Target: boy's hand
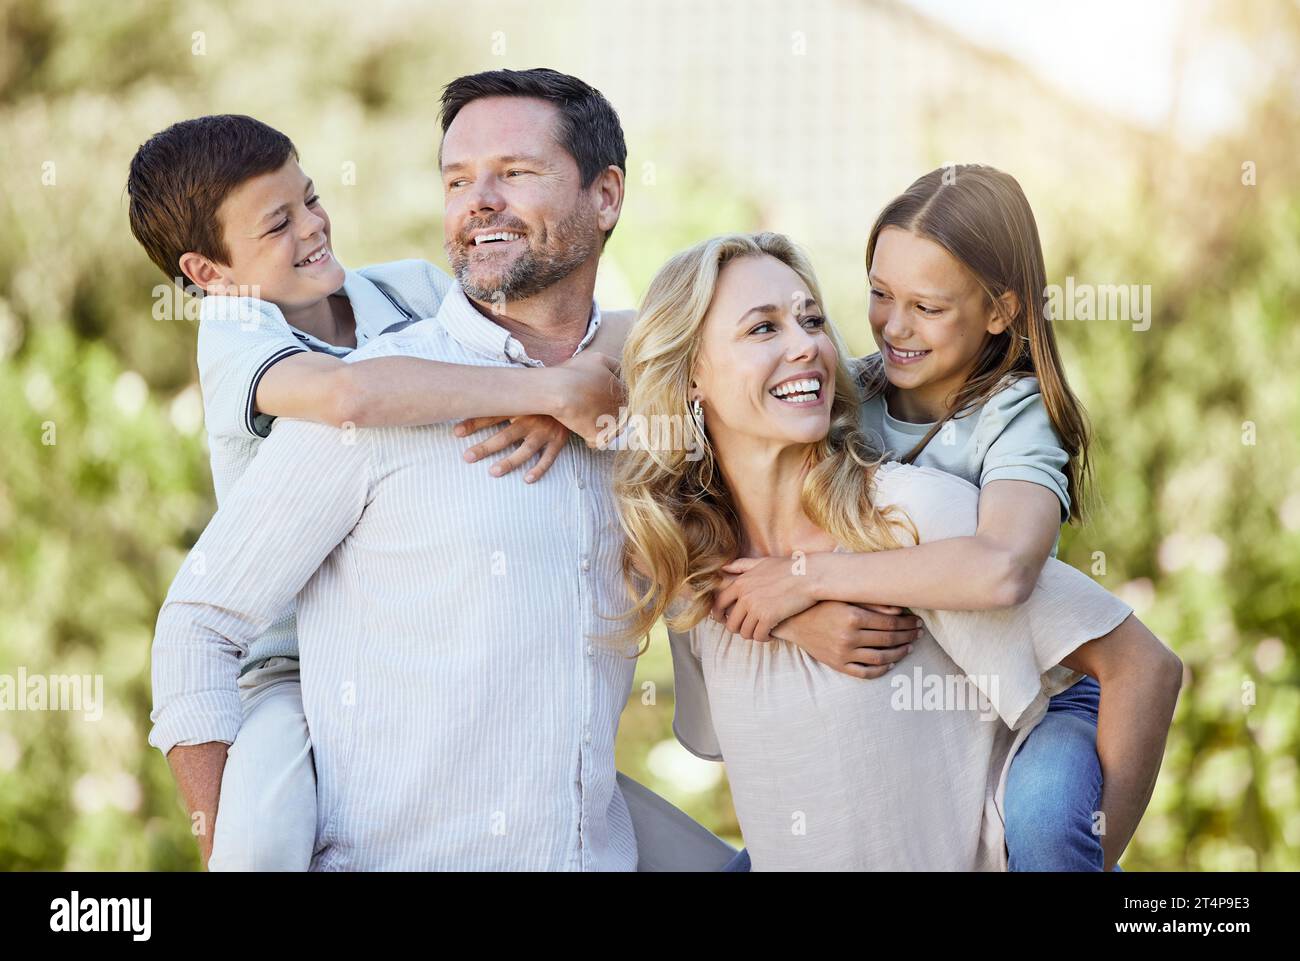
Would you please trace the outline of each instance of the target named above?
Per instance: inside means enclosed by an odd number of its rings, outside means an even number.
[[[524,476],[525,483],[533,483],[545,474],[568,442],[569,430],[555,418],[545,415],[526,415],[514,418],[486,417],[469,419],[458,424],[454,431],[457,436],[465,436],[495,424],[506,423],[505,427],[486,440],[468,449],[463,456],[467,462],[475,462],[487,456],[501,451],[518,441],[517,449],[494,464],[489,472],[494,476],[503,476],[522,466],[540,451],[540,459]]]
[[[593,447],[597,442],[602,429],[597,420],[603,415],[618,416],[619,408],[625,401],[625,389],[619,377],[619,363],[615,358],[594,350],[589,347],[557,367],[550,368],[545,372],[556,381],[555,415],[558,420]]]
[[[899,616],[901,609],[894,607],[863,607],[836,601],[823,601],[778,625],[772,635],[774,639],[795,643],[819,662],[837,671],[859,679],[880,678],[912,650],[912,642],[921,636],[921,631],[908,625],[921,623],[912,616]]]
[[[806,557],[739,558],[724,566],[721,571],[737,576],[716,592],[712,613],[716,620],[725,620],[728,630],[750,640],[767,641],[773,628],[813,606],[818,600],[812,590],[811,579],[806,572]]]

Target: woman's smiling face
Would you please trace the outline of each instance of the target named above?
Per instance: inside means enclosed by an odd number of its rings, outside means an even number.
[[[965,381],[988,334],[998,334],[1008,326],[1004,316],[995,309],[975,276],[937,242],[892,225],[879,232],[869,273],[870,291],[869,319],[873,335],[882,355],[888,380],[898,389],[924,391],[937,403]]]
[[[711,304],[704,320],[691,397],[702,399],[705,426],[715,447],[739,435],[785,445],[814,443],[824,438],[829,429],[838,354],[826,331],[824,313],[797,272],[776,257],[749,255],[731,260],[721,269]]]

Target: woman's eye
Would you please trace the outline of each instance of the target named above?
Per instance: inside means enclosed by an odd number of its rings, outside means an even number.
[[[310,207],[318,203],[320,199],[318,195],[314,195],[306,201],[306,206]]]
[[[819,329],[825,326],[825,318],[820,316],[812,316],[804,318],[804,324],[812,323],[814,329]]]
[[[766,328],[770,331],[775,328],[770,322],[764,322],[751,329],[750,333],[752,334],[762,332],[768,332],[763,330]]]
[[[919,304],[916,305],[918,310],[925,314],[936,314],[940,312],[940,309],[936,308],[932,308],[924,305]]]
[[[271,230],[269,233],[277,233],[285,229],[288,225],[289,221],[287,219],[282,222]]]
[[[878,299],[887,299],[887,295],[883,292],[877,289],[872,288],[870,292],[871,296]]]

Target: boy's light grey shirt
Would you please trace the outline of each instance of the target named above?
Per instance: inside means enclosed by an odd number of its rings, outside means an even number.
[[[1066,467],[1069,459],[1047,413],[1036,377],[1024,377],[999,390],[988,401],[961,417],[952,419],[940,430],[914,460],[916,466],[930,467],[962,478],[981,489],[991,481],[1007,479],[1034,482],[1054,492],[1062,503],[1062,523],[1068,520],[1070,504]],[[901,458],[926,436],[933,424],[917,424],[897,419],[889,413],[884,395],[878,395],[861,405],[860,425],[869,442],[892,460]],[[1059,539],[1051,554],[1056,555]]]
[[[636,844],[627,808],[615,780],[614,737],[631,688],[635,659],[597,637],[628,604],[619,572],[622,538],[610,485],[613,458],[573,437],[549,472],[533,485],[488,475],[490,460],[465,464],[462,453],[492,431],[458,439],[452,425],[343,431],[302,421],[281,420],[196,545],[160,613],[154,648],[154,744],[162,749],[181,740],[232,741],[242,718],[236,682],[242,653],[297,594],[303,702],[314,745],[320,801],[315,869],[635,869]],[[536,365],[512,336],[483,317],[454,286],[436,317],[373,340],[347,359],[400,354],[479,366]],[[595,305],[583,349],[596,331],[600,313]]]
[[[312,350],[344,358],[353,349],[330,344],[290,326],[277,306],[259,299],[239,297],[207,297],[201,302],[197,352],[214,487],[218,505],[247,469],[276,419],[255,411],[255,397],[260,380],[274,364],[293,354]],[[411,259],[346,271],[344,287],[355,316],[358,347],[384,332],[400,329],[416,320],[434,315],[454,281],[427,261]],[[241,670],[249,671],[272,656],[298,657],[292,606],[251,647]]]

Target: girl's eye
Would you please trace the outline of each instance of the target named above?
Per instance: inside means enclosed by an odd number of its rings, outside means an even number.
[[[271,230],[269,233],[277,233],[285,229],[290,221],[286,220],[282,222]]]
[[[318,203],[320,199],[318,195],[314,195],[306,201],[306,206],[311,207]]]
[[[916,305],[918,310],[925,314],[936,314],[942,311],[937,308],[933,308],[919,304]]]

